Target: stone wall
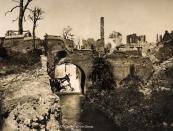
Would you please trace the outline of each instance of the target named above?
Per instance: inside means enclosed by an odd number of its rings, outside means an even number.
[[[48,52],[48,70],[50,70],[50,72],[53,72],[54,63],[55,64],[70,63],[75,65],[81,69],[84,73],[86,78],[85,83],[85,90],[86,92],[91,85],[90,74],[92,70],[94,57],[93,56],[93,52],[90,50],[73,50],[71,53],[68,49],[67,51],[65,45],[63,45],[63,41],[58,40],[53,40],[49,39],[47,43],[49,45],[47,45],[49,49]],[[113,68],[113,72],[118,83],[122,80],[126,78],[129,74],[131,64],[132,65],[134,65],[136,71],[138,76],[143,80],[145,81],[146,80],[152,75],[153,71],[153,66],[151,61],[147,58],[143,58],[143,57],[139,55],[121,54],[113,53],[107,56],[106,55],[106,59],[112,64]],[[57,51],[58,52],[61,52],[59,51],[64,51],[67,53],[66,57],[62,58],[55,58]],[[50,73],[50,77],[54,75]],[[56,62],[55,63],[55,59],[58,61]]]
[[[81,70],[82,70],[85,75],[85,85],[84,92],[86,92],[88,88],[88,86],[89,88],[91,84],[90,77],[90,72],[91,74],[93,63],[92,65],[93,59],[92,53],[91,51],[83,50],[77,50],[79,51],[74,51],[73,53],[68,55],[67,58],[69,61],[71,63],[75,65]]]
[[[109,60],[111,64],[112,64],[115,77],[117,80],[119,82],[128,76],[130,72],[130,66],[133,65],[134,65],[136,71],[138,76],[143,80],[145,81],[146,80],[152,75],[154,69],[152,63],[149,59],[149,58],[138,57],[137,55],[137,57],[133,56],[134,57],[118,56],[112,55],[108,57],[108,62]]]
[[[17,53],[15,52],[22,53],[27,53],[25,52],[33,50],[33,46],[32,37],[27,38],[21,37],[17,37],[19,38],[5,38],[4,42],[3,47],[5,47],[10,54],[10,52],[13,53]],[[41,48],[42,40],[38,39],[36,39],[36,46],[37,48]]]

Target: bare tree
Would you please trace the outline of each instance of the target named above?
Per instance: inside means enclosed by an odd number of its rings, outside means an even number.
[[[72,40],[74,36],[71,32],[72,30],[72,28],[70,26],[67,26],[67,27],[63,29],[63,37],[65,40],[69,40],[67,39]]]
[[[33,39],[33,45],[34,51],[36,48],[35,39],[36,37],[35,32],[36,26],[37,28],[37,23],[38,21],[43,19],[42,15],[43,15],[44,12],[41,8],[35,7],[33,11],[32,9],[32,15],[29,15],[30,20],[33,22],[33,33],[32,31]]]
[[[67,26],[67,27],[63,29],[63,36],[66,48],[68,51],[72,52],[72,51],[74,47],[74,35],[71,33],[72,29],[70,26]]]
[[[18,28],[19,34],[23,34],[23,21],[25,18],[25,11],[28,10],[32,10],[28,8],[28,5],[33,1],[31,0],[11,0],[16,3],[17,3],[17,5],[13,7],[10,11],[8,11],[4,14],[7,15],[7,14],[12,12],[16,9],[19,8],[19,17],[18,17],[14,20],[13,21],[13,22],[17,20],[18,20],[18,26],[19,30]]]

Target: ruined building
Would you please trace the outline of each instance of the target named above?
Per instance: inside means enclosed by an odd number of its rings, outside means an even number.
[[[144,35],[137,36],[137,34],[130,34],[132,35],[127,35],[127,39],[126,40],[127,44],[138,43],[142,42],[146,42],[146,36]]]
[[[167,30],[166,30],[164,34],[162,39],[161,40],[162,43],[166,44],[167,43],[171,43],[169,42],[173,43],[173,32],[172,30],[170,34]]]
[[[168,59],[172,57],[173,55],[173,31],[170,32],[170,33],[166,30],[164,34],[162,39],[160,40],[162,41],[157,44],[161,46],[157,46],[160,47],[158,52],[156,53],[156,57],[161,61],[167,60]]]
[[[114,31],[109,35],[110,40],[111,39],[113,39],[113,42],[117,44],[117,45],[122,44],[122,34],[118,32]]]
[[[92,46],[96,45],[95,44],[95,40],[92,38],[88,38],[87,40],[83,39],[82,42],[82,44],[81,49],[90,50],[91,50]]]
[[[157,34],[156,37],[156,43],[157,43],[161,42],[162,39],[162,35]]]
[[[114,48],[117,46],[121,45],[122,43],[122,34],[118,32],[114,31],[109,35],[109,43],[111,43],[113,49]]]
[[[130,34],[132,35],[128,35],[127,38],[127,44],[121,44],[117,46],[116,45],[116,50],[119,51],[123,51],[121,52],[128,53],[129,55],[133,55],[142,56],[142,51],[143,45],[146,45],[146,36],[144,35],[139,36],[136,34]]]

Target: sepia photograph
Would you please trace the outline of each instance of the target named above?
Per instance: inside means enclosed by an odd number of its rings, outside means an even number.
[[[0,0],[0,131],[173,131],[173,6],[173,0]]]

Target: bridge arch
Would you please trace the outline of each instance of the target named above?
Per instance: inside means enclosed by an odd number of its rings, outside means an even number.
[[[56,65],[55,70],[55,78],[61,78],[67,75],[69,75],[69,79],[70,81],[69,80],[71,87],[75,90],[69,91],[71,92],[84,94],[85,92],[85,85],[86,77],[85,73],[81,67],[77,65],[70,62],[67,62],[62,64]]]
[[[79,80],[80,80],[80,85],[82,93],[83,94],[84,94],[86,89],[84,88],[86,88],[85,85],[86,79],[86,75],[83,69],[78,65],[71,63],[69,63],[75,65],[80,71],[81,72],[81,76]]]

